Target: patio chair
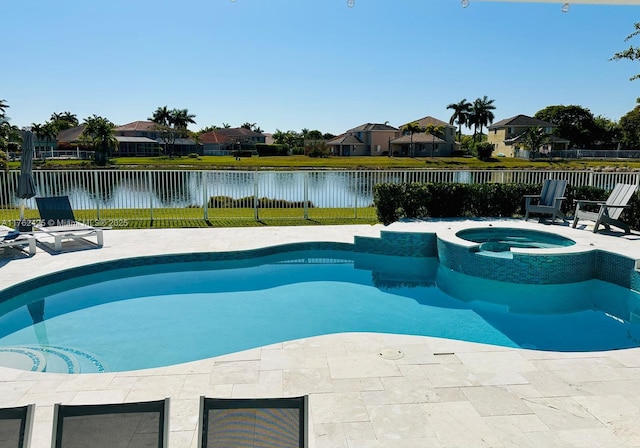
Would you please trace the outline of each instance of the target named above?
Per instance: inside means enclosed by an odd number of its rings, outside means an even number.
[[[20,232],[4,226],[0,226],[0,248],[16,248],[26,252],[31,256],[36,254],[36,240],[34,236],[20,233]]]
[[[93,405],[66,405],[56,404],[54,408],[54,416],[53,439],[52,448],[108,448],[117,447],[140,448],[149,448],[154,447],[163,448],[167,446],[168,434],[169,398],[162,400],[145,402]]]
[[[224,448],[234,446],[242,446],[260,448],[307,448],[307,395],[302,397],[265,399],[220,399],[200,397],[200,406],[198,440],[197,448]]]
[[[559,217],[564,221],[567,217],[561,210],[562,203],[565,199],[564,194],[567,184],[566,180],[548,179],[544,181],[540,195],[525,195],[525,215],[524,219],[528,220],[530,213],[534,213],[552,216],[552,223]]]
[[[4,448],[28,448],[30,442],[31,428],[33,420],[33,416],[34,404],[26,406],[0,409],[0,446]]]
[[[595,221],[593,232],[598,232],[600,224],[609,230],[611,225],[622,229],[626,234],[630,234],[630,227],[619,218],[624,209],[630,207],[628,203],[631,198],[637,189],[637,185],[617,183],[614,187],[606,201],[576,200],[576,206],[573,223],[573,228],[576,228],[578,221],[583,220]],[[595,211],[585,210],[585,206],[594,206],[599,210]]]
[[[54,238],[54,248],[57,252],[62,250],[62,242],[65,240],[83,240],[94,244],[85,238],[95,236],[97,240],[96,244],[99,248],[103,246],[103,229],[92,227],[76,221],[68,196],[58,196],[54,197],[35,197],[41,220],[37,226],[38,231],[42,232]]]

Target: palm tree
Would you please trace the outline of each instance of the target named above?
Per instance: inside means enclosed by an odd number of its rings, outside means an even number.
[[[493,105],[494,99],[489,100],[486,94],[483,98],[479,98],[474,101],[469,117],[469,125],[474,125],[474,142],[478,131],[478,127],[481,135],[483,134],[483,127],[492,124],[495,117],[492,111],[495,110],[495,106]]]
[[[106,165],[108,155],[110,150],[117,149],[118,142],[113,133],[115,126],[112,122],[107,119],[94,114],[92,117],[85,118],[84,122],[85,126],[82,137],[92,145],[94,149],[94,159],[96,164],[102,166]]]
[[[524,147],[530,151],[530,158],[534,157],[539,151],[542,146],[549,141],[549,135],[540,127],[529,127],[522,135],[521,142]]]
[[[467,124],[469,114],[472,110],[473,105],[464,98],[457,103],[449,104],[446,108],[454,111],[450,119],[449,124],[454,125],[454,123],[458,123],[458,141],[462,140],[461,139],[461,132],[462,126]]]
[[[182,135],[185,135],[189,124],[196,124],[194,119],[196,115],[188,113],[188,109],[173,109],[170,113],[170,117],[169,121],[173,126],[176,131]]]
[[[68,111],[60,113],[52,113],[50,120],[55,124],[59,131],[65,130],[73,127],[78,126],[79,123],[76,115]]]
[[[0,102],[0,118],[4,118],[5,117],[6,109],[10,107],[7,103],[7,101],[3,99],[1,99]]]
[[[425,129],[425,134],[431,135],[432,137],[431,154],[431,158],[433,158],[433,153],[435,145],[435,139],[436,137],[440,138],[444,135],[445,127],[441,125],[428,124]]]
[[[410,135],[410,143],[409,156],[413,158],[414,154],[413,136],[415,133],[422,132],[423,130],[417,121],[414,121],[403,126],[402,129],[404,133],[408,132]]]
[[[155,110],[152,116],[149,120],[161,126],[170,126],[171,112],[166,105],[165,106],[159,107]]]

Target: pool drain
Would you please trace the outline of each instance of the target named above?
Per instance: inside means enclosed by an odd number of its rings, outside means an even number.
[[[378,354],[381,358],[389,360],[395,360],[404,357],[404,353],[400,350],[387,348],[385,349],[380,350]]]

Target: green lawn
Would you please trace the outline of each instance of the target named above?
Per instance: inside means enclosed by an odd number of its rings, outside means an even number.
[[[420,169],[430,168],[437,169],[599,169],[606,166],[618,169],[640,169],[640,161],[612,160],[605,161],[595,160],[555,160],[533,161],[511,158],[497,158],[484,162],[475,158],[459,157],[416,158],[400,157],[342,157],[312,158],[305,156],[267,157],[251,157],[238,160],[231,156],[203,156],[195,158],[185,156],[172,158],[164,157],[118,157],[110,159],[111,167],[123,169],[222,169],[249,170],[272,169],[284,170],[293,169]],[[89,162],[73,160],[53,160],[34,164],[35,169],[78,168],[93,168]],[[19,169],[19,161],[9,162],[9,169]]]

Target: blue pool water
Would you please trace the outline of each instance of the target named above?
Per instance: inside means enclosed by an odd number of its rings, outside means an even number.
[[[357,253],[346,250],[306,250],[285,252],[245,259],[148,264],[114,269],[108,265],[94,273],[78,275],[24,292],[0,303],[0,365],[36,370],[64,372],[119,371],[163,366],[206,358],[293,339],[340,332],[375,332],[433,336],[506,346],[566,351],[583,351],[615,349],[640,346],[640,299],[637,293],[598,280],[560,285],[527,285],[499,282],[466,276],[440,266],[436,258],[399,257]]]
[[[511,248],[542,249],[564,247],[575,245],[575,241],[565,237],[552,233],[528,229],[497,227],[482,227],[462,230],[456,233],[456,236],[465,240],[480,243],[480,249],[491,251],[507,251]]]

